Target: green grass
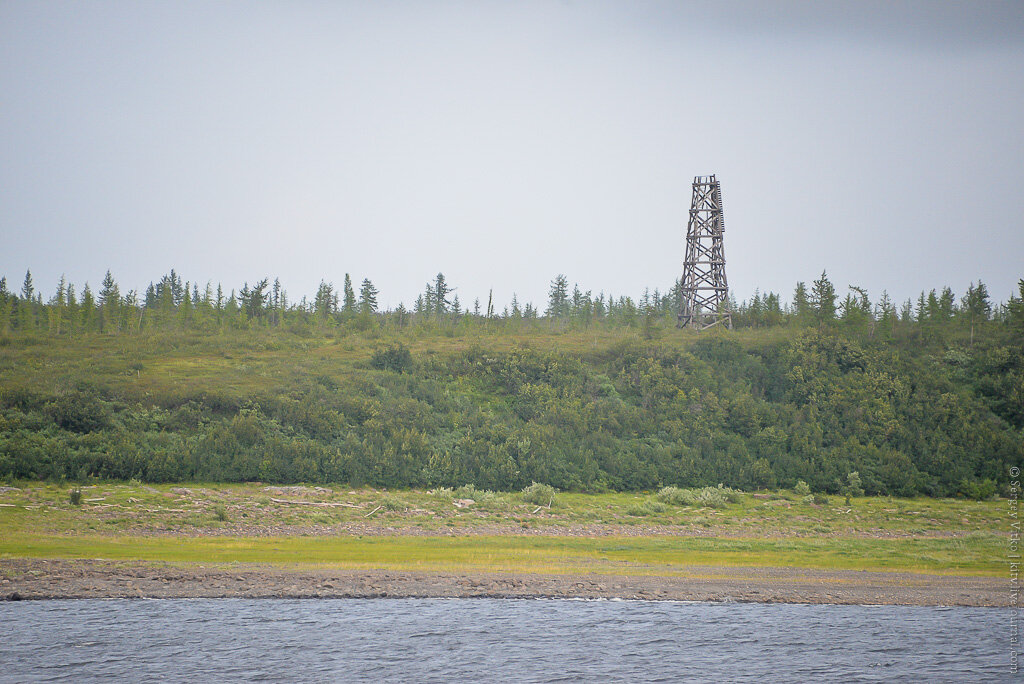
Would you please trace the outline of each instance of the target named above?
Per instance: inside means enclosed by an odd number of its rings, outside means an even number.
[[[659,574],[686,574],[691,565],[762,566],[904,571],[998,576],[1005,571],[1003,542],[1008,531],[1003,502],[933,499],[856,498],[851,505],[815,506],[801,503],[790,491],[742,495],[740,501],[718,509],[650,505],[651,495],[626,493],[591,494],[559,493],[559,505],[551,510],[525,502],[519,493],[475,493],[482,500],[465,508],[454,507],[452,491],[383,491],[371,489],[283,487],[243,484],[144,485],[140,483],[101,483],[82,487],[82,505],[73,506],[68,499],[69,484],[18,482],[15,490],[0,492],[0,558],[101,558],[115,560],[230,563],[325,564],[341,567],[443,571]],[[565,530],[594,529],[590,536],[567,536]],[[346,504],[333,507],[302,505],[298,501]],[[365,531],[392,536],[358,536]],[[642,507],[644,516],[630,514]]]
[[[685,575],[694,572],[690,566],[777,567],[914,572],[996,576],[1002,574],[1005,564],[999,560],[1001,538],[994,535],[974,535],[956,540],[799,539],[776,540],[661,537],[632,538],[620,537],[469,536],[455,537],[290,537],[266,538],[208,537],[136,537],[91,534],[71,536],[47,536],[27,539],[4,538],[0,543],[0,558],[42,558],[126,560],[198,563],[263,563],[285,565],[322,565],[342,568],[463,572],[575,573],[646,575]]]
[[[836,496],[829,507],[806,504],[789,491],[742,495],[739,502],[715,509],[674,505],[650,506],[652,496],[642,493],[611,493],[601,494],[557,493],[557,506],[549,509],[526,502],[520,493],[476,493],[476,504],[460,509],[453,506],[453,493],[444,491],[352,489],[347,486],[283,488],[253,484],[189,483],[182,485],[143,485],[139,483],[101,483],[82,487],[82,506],[70,505],[68,492],[74,485],[16,481],[17,490],[0,493],[0,534],[5,536],[77,533],[101,521],[116,520],[115,532],[145,535],[155,533],[192,535],[227,521],[252,528],[252,534],[275,536],[281,528],[343,525],[376,522],[399,528],[415,525],[426,530],[486,533],[492,525],[527,526],[535,529],[611,525],[639,528],[664,534],[685,535],[712,529],[717,536],[746,537],[842,536],[855,537],[944,537],[1007,532],[1004,502],[953,499],[858,497],[847,506]],[[272,499],[312,501],[348,505],[323,507],[277,502]],[[217,506],[222,506],[228,520],[217,520]],[[644,515],[633,514],[642,507]]]

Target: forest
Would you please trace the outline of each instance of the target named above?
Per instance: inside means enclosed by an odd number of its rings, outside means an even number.
[[[510,491],[538,482],[571,491],[636,491],[721,484],[746,490],[792,487],[802,480],[815,492],[836,493],[854,486],[868,494],[988,497],[1008,491],[1010,467],[1024,462],[1024,280],[1009,301],[994,303],[980,280],[958,298],[948,286],[900,303],[853,286],[842,296],[824,272],[809,284],[800,281],[789,298],[769,292],[732,305],[734,329],[677,330],[678,285],[634,298],[581,291],[561,275],[553,279],[544,309],[516,299],[497,312],[493,295],[464,304],[442,273],[431,279],[413,304],[380,311],[373,281],[322,283],[312,298],[291,299],[278,281],[263,277],[236,290],[184,282],[173,270],[141,292],[122,292],[109,271],[96,292],[62,281],[46,299],[27,272],[19,291],[0,278],[0,479],[347,483],[391,488],[461,486]]]

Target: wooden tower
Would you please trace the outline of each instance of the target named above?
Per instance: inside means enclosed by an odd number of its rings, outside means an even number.
[[[691,327],[700,331],[722,323],[731,330],[732,325],[728,302],[728,293],[723,245],[724,223],[720,183],[715,176],[699,176],[694,179],[686,240],[686,253],[681,284],[681,299],[678,320],[680,327]]]

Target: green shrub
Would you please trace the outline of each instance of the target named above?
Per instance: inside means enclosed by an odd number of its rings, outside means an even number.
[[[721,508],[725,507],[729,502],[728,495],[722,488],[714,487],[705,487],[698,491],[695,505],[702,507]]]
[[[719,491],[723,493],[726,499],[730,503],[741,503],[743,494],[741,490],[723,486],[721,483],[718,486]]]
[[[663,487],[657,494],[658,499],[663,502],[675,505],[718,508],[724,507],[729,503],[735,503],[741,500],[742,492],[737,490],[719,485],[718,487],[706,487],[698,489],[683,489],[675,487]]]
[[[380,500],[380,505],[384,510],[391,511],[404,511],[407,507],[405,502],[395,497],[389,496],[385,496]]]
[[[825,495],[821,493],[815,493],[812,498],[814,503],[820,505],[830,505],[830,499]]]
[[[390,345],[385,348],[379,348],[374,351],[371,357],[370,363],[373,368],[401,373],[412,369],[413,364],[411,353],[402,343],[395,345]]]
[[[848,474],[846,485],[843,488],[843,492],[848,498],[852,496],[858,497],[864,495],[865,491],[862,485],[861,479],[857,471],[853,471]]]
[[[225,504],[219,503],[214,505],[213,510],[214,516],[218,521],[225,522],[229,520]]]
[[[549,485],[535,482],[522,490],[522,497],[525,502],[540,506],[553,506],[555,503],[555,498],[556,490]]]
[[[994,482],[988,478],[980,482],[965,481],[961,482],[958,493],[964,497],[973,499],[979,501],[990,499],[996,494],[997,488]]]
[[[803,480],[798,480],[793,490],[796,495],[803,497],[805,497],[811,494],[810,486]]]
[[[630,505],[626,510],[627,515],[640,516],[644,516],[664,513],[668,508],[665,503],[657,500],[648,500],[641,503],[635,503]]]
[[[452,499],[473,499],[476,503],[485,504],[495,503],[500,500],[501,496],[499,493],[489,490],[476,488],[473,484],[466,484],[454,490],[450,490]]]
[[[82,434],[98,431],[108,426],[109,420],[105,407],[96,397],[79,393],[61,395],[45,406],[46,412],[57,425],[63,429]]]
[[[75,488],[69,491],[69,498],[70,504],[76,506],[80,506],[82,502],[82,492],[80,488]]]
[[[673,486],[666,486],[659,490],[657,494],[658,499],[663,502],[674,505],[692,505],[695,498],[693,495],[693,490],[687,489],[683,489]]]

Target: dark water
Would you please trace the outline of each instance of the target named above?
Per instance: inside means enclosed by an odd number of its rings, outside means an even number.
[[[1009,680],[1010,610],[993,609],[681,603],[662,602],[453,599],[360,600],[95,600],[0,603],[0,681],[182,681],[197,682],[245,680],[296,681],[711,681],[974,681]]]

